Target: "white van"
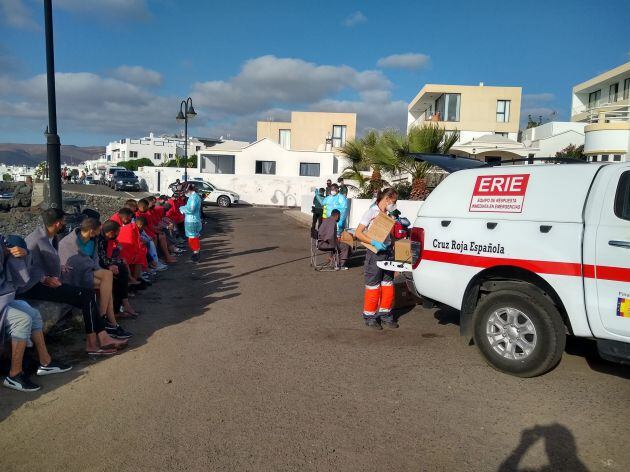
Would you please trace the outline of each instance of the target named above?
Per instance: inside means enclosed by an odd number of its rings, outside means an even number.
[[[475,343],[489,364],[501,371],[523,377],[540,375],[553,368],[559,361],[564,350],[566,334],[595,339],[602,357],[625,363],[630,362],[630,163],[601,164],[517,165],[494,167],[466,163],[466,167],[477,167],[452,173],[432,192],[420,209],[412,229],[412,287],[429,304],[446,305],[461,311],[460,333]]]

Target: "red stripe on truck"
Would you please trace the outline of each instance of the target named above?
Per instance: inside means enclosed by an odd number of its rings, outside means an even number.
[[[504,258],[454,253],[430,250],[425,249],[422,253],[422,260],[426,260],[472,267],[487,268],[498,266],[513,266],[525,269],[536,273],[569,276],[582,276],[586,278],[595,278],[626,282],[630,282],[630,268],[584,265],[577,263],[520,259]]]

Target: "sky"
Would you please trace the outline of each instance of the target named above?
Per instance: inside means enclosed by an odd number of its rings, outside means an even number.
[[[255,140],[257,119],[287,120],[291,110],[356,112],[359,134],[370,128],[406,128],[406,106],[425,83],[519,86],[523,87],[522,122],[529,114],[562,120],[569,119],[572,86],[630,60],[630,0],[608,0],[604,9],[591,0],[514,1],[510,0],[408,0],[318,0],[219,1],[170,0],[53,0],[58,118],[58,130],[63,144],[102,145],[118,138],[182,132],[175,119],[181,100],[191,96],[198,115],[190,124],[190,135]],[[39,0],[0,0],[0,142],[43,143],[47,120],[43,2]]]

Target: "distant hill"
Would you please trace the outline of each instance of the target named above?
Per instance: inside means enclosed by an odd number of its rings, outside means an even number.
[[[13,165],[20,165],[35,166],[41,162],[46,160],[46,145],[36,144],[28,144],[0,143],[0,164]],[[96,159],[105,152],[105,148],[100,146],[86,147],[82,147],[71,145],[61,145],[61,162],[69,164],[77,164],[86,160]]]

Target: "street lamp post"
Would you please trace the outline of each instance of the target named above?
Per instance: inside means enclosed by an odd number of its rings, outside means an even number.
[[[54,57],[52,6],[51,0],[44,0],[45,27],[47,80],[48,104],[49,125],[46,131],[47,147],[47,167],[49,179],[49,204],[51,207],[62,208],[61,171],[60,160],[60,139],[57,133],[56,99]]]
[[[188,119],[196,116],[191,97],[189,97],[185,100],[180,103],[180,110],[176,118],[179,121],[184,121],[184,135],[185,140],[184,147],[184,166],[185,170],[184,175],[184,182],[188,181],[187,176],[187,161],[188,155],[187,151],[188,143]]]

